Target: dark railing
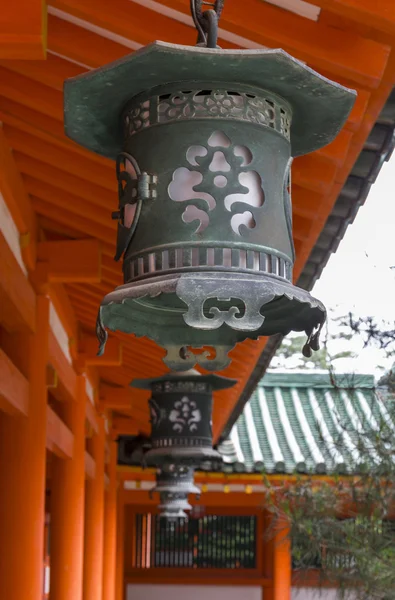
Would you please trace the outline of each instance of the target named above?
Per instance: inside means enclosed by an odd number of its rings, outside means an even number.
[[[256,536],[257,520],[255,516],[230,516],[208,515],[197,518],[191,518],[186,522],[180,520],[172,523],[163,519],[156,515],[146,514],[135,514],[135,530],[133,554],[132,560],[133,568],[158,568],[162,567],[183,568],[242,569],[256,569]]]

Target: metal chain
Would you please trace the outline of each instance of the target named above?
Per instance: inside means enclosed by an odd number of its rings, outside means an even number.
[[[202,0],[190,0],[190,8],[193,20],[198,32],[197,45],[204,45],[209,48],[214,48],[217,46],[218,30],[218,22],[222,12],[224,3],[224,0],[214,0],[214,2],[209,2]],[[211,7],[203,11],[203,6]]]

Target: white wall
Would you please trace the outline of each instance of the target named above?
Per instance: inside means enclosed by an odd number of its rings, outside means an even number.
[[[126,600],[173,600],[176,598],[186,598],[190,600],[263,600],[261,587],[256,586],[214,586],[206,585],[202,586],[192,585],[166,585],[160,584],[156,585],[146,584],[128,584],[127,590]]]
[[[293,587],[291,597],[292,600],[338,600],[337,589],[313,588]]]

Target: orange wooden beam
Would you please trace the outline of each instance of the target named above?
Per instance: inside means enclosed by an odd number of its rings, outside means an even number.
[[[6,203],[15,224],[21,236],[22,255],[29,269],[34,269],[35,263],[35,247],[37,232],[37,225],[36,218],[17,166],[8,140],[1,123],[0,128],[0,191]]]
[[[34,291],[13,254],[6,240],[0,230],[0,324],[10,332],[24,330],[27,328],[34,332],[35,306],[35,296]]]
[[[393,0],[376,0],[373,2],[370,0],[309,0],[310,3],[335,14],[344,17],[361,24],[366,25],[370,28],[374,28],[391,35],[395,35],[395,5]]]
[[[73,367],[68,360],[62,350],[59,343],[56,338],[54,332],[50,329],[49,336],[49,362],[56,371],[59,383],[62,387],[61,394],[63,389],[66,393],[66,397],[63,399],[71,400],[75,398],[77,382],[77,376]]]
[[[82,599],[82,591],[84,528],[85,454],[85,382],[83,376],[78,376],[77,396],[63,407],[62,416],[74,435],[73,460],[60,460],[55,458],[51,475],[51,595],[58,600]]]
[[[103,418],[99,420],[99,433],[92,438],[92,457],[94,458],[96,467],[95,472],[95,478],[88,480],[85,489],[84,556],[83,597],[87,600],[98,600],[102,599],[103,569],[104,514],[104,457],[105,435]]]
[[[130,410],[132,407],[134,394],[131,388],[121,388],[113,387],[106,385],[102,384],[100,388],[100,394],[99,392],[100,401],[108,408],[114,410],[124,410],[122,409]]]
[[[291,586],[292,570],[291,547],[290,530],[285,519],[277,524],[275,536],[273,542],[273,600],[291,600]]]
[[[111,441],[110,444],[108,476],[105,475],[106,492],[105,497],[104,540],[103,588],[103,598],[106,600],[115,600],[116,584],[116,533],[117,513],[117,464],[118,446],[115,441]]]
[[[69,338],[70,354],[74,359],[77,348],[76,344],[78,333],[78,326],[74,311],[64,287],[59,284],[51,284],[49,291],[50,298],[66,332]]]
[[[98,433],[98,416],[95,408],[89,398],[86,398],[86,408],[85,412],[86,418],[88,422],[92,428],[95,433]]]
[[[29,404],[29,383],[9,358],[4,351],[0,348],[0,410],[12,415],[27,415]]]
[[[93,366],[122,366],[122,345],[119,339],[113,336],[109,336],[106,346],[106,353],[102,356],[97,356],[98,348],[98,342],[96,336],[85,334],[80,338],[80,347],[79,360],[81,364]]]
[[[22,2],[6,2],[2,4],[0,20],[0,59],[20,59],[37,60],[46,58],[46,41],[47,33],[46,2],[43,0],[22,0]]]
[[[37,298],[36,310],[35,333],[25,344],[25,351],[27,355],[30,400],[28,417],[11,417],[3,414],[0,419],[0,470],[2,478],[0,500],[0,527],[2,543],[7,550],[2,552],[0,563],[0,597],[14,600],[35,599],[42,599],[45,513],[46,463],[46,418],[47,400],[46,373],[48,357],[49,301],[44,296]]]
[[[129,418],[119,417],[114,417],[112,420],[112,431],[114,435],[128,435],[132,436],[137,435],[141,432],[138,426],[133,420]]]
[[[60,458],[73,458],[74,438],[73,434],[70,430],[55,412],[47,405],[47,449]]]
[[[93,283],[101,282],[101,249],[100,242],[95,239],[89,239],[87,240],[73,240],[59,241],[39,242],[37,249],[37,256],[38,260],[37,269],[37,276],[43,280],[52,283],[68,283],[72,282]]]
[[[94,459],[88,451],[85,451],[85,472],[86,478],[92,480],[95,478],[96,468],[96,464]]]
[[[355,32],[329,27],[319,22],[314,22],[259,0],[243,0],[243,2],[226,2],[220,23],[222,28],[262,45],[272,48],[281,48],[318,70],[326,70],[332,74],[332,78],[338,75],[360,84],[368,88],[378,88],[391,51],[390,46],[362,37]],[[187,0],[160,0],[161,4],[184,13],[189,14],[189,4]]]

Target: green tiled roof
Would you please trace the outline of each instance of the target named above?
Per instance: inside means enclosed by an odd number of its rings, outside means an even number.
[[[386,402],[376,390],[373,375],[337,375],[333,383],[328,373],[312,372],[286,372],[271,371],[267,373],[250,398],[227,440],[221,443],[219,450],[222,455],[225,471],[231,472],[302,473],[317,473],[349,472],[354,469],[361,452],[361,437],[358,432],[378,428],[383,421],[389,423],[395,434],[395,424],[390,420],[386,407]]]

